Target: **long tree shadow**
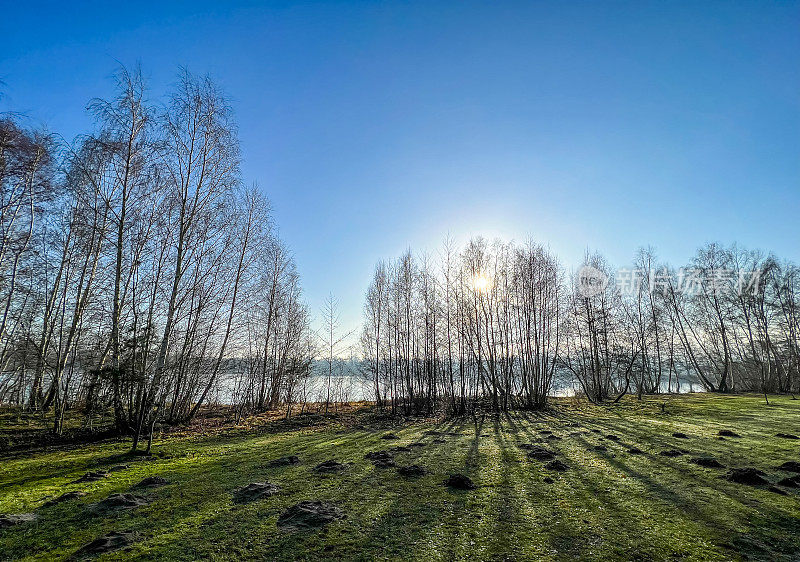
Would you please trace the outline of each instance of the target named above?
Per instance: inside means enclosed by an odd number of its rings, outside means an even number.
[[[755,509],[761,511],[768,508],[749,503],[728,484],[716,476],[709,480],[701,469],[685,464],[686,460],[673,460],[657,455],[650,455],[644,460],[639,461],[659,468],[655,470],[651,469],[649,474],[633,468],[619,458],[611,451],[600,455],[608,465],[625,474],[625,479],[631,479],[643,485],[652,495],[680,512],[690,514],[691,518],[704,526],[707,532],[717,537],[721,546],[725,541],[726,537],[739,536],[739,527],[753,515],[745,513],[747,509]],[[731,521],[731,513],[721,514],[717,503],[705,504],[696,495],[692,495],[690,490],[710,489],[716,494],[725,496],[727,503],[739,512],[737,521]],[[624,435],[627,441],[639,442],[637,438],[631,439],[629,435],[639,433],[626,422],[619,422],[613,425],[614,430]],[[650,474],[674,474],[680,476],[674,487],[668,486],[657,481]],[[585,448],[591,444],[581,439],[574,442],[582,441]],[[623,446],[622,441],[614,446]],[[787,548],[792,543],[788,541]]]

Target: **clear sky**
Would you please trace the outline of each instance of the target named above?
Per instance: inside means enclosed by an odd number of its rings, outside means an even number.
[[[521,240],[531,237],[550,246],[567,266],[577,266],[586,247],[603,251],[613,264],[625,265],[640,245],[653,244],[664,259],[683,264],[705,241],[738,242],[800,260],[800,2],[641,2],[330,2],[308,3],[160,2],[147,6],[141,3],[33,2],[3,0],[0,10],[0,78],[5,82],[0,110],[17,110],[69,139],[88,128],[87,100],[112,94],[111,74],[117,64],[141,64],[156,99],[169,88],[180,65],[215,78],[231,97],[238,118],[246,182],[258,181],[273,203],[281,234],[294,252],[310,306],[317,315],[329,291],[339,297],[346,326],[355,328],[360,320],[363,297],[375,263],[410,248],[435,252],[448,232],[461,242],[471,235]]]

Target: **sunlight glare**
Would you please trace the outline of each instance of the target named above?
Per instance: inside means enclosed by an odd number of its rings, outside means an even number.
[[[477,292],[486,292],[491,288],[492,284],[491,279],[486,275],[482,273],[478,273],[473,277],[472,282],[472,288]]]

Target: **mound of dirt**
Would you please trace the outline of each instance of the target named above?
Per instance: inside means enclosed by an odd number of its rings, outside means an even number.
[[[376,468],[387,468],[395,466],[395,461],[393,455],[390,451],[382,450],[380,451],[370,452],[365,455],[365,459],[371,460]]]
[[[782,433],[778,433],[777,432],[776,437],[787,439],[795,440],[800,439],[797,435]]]
[[[86,493],[81,491],[70,491],[48,501],[44,505],[43,503],[44,507],[48,507],[67,501],[75,499],[82,497],[86,495]]]
[[[644,451],[636,447],[631,447],[633,448],[630,448],[626,451],[630,454],[639,455],[644,454]]]
[[[418,465],[409,465],[407,466],[401,466],[397,468],[397,472],[402,476],[407,477],[414,477],[426,475],[427,471],[425,468]]]
[[[346,469],[346,465],[338,462],[334,459],[329,459],[315,466],[313,470],[317,472],[324,473],[338,472],[342,471]]]
[[[472,490],[476,487],[472,480],[468,477],[462,474],[451,474],[448,479],[443,482],[444,485],[454,489],[463,490]]]
[[[682,439],[687,439],[690,437],[686,434],[681,432],[674,432],[673,434],[672,432],[672,437]]]
[[[108,477],[108,472],[104,471],[91,471],[88,472],[78,479],[74,481],[74,483],[95,482],[103,479]]]
[[[527,454],[527,457],[532,460],[543,461],[553,460],[556,456],[555,452],[545,448],[539,447],[532,447]]]
[[[670,450],[665,450],[660,452],[659,455],[667,457],[676,457],[680,456],[684,454],[683,452],[675,449],[668,449]]]
[[[279,517],[277,523],[278,528],[284,531],[303,531],[317,529],[337,520],[343,519],[347,516],[335,505],[329,502],[314,500],[312,501],[302,501],[286,509]]]
[[[794,461],[787,461],[777,467],[777,469],[788,472],[792,472],[800,474],[800,462]]]
[[[299,457],[292,455],[278,458],[271,461],[266,465],[269,467],[279,467],[299,464],[300,462]]]
[[[133,533],[126,532],[113,531],[104,535],[85,545],[75,553],[74,558],[82,559],[122,549],[130,545],[133,541],[135,537]]]
[[[731,430],[725,429],[718,431],[718,436],[725,437],[729,437],[738,438],[741,436],[740,435]]]
[[[544,465],[544,468],[550,470],[562,472],[568,470],[569,466],[557,459],[552,461],[551,461]]]
[[[726,480],[737,483],[749,485],[765,485],[770,483],[764,478],[765,473],[755,468],[747,467],[749,468],[741,468],[731,469],[725,477]]]
[[[120,464],[112,466],[109,470],[109,472],[116,472],[126,470],[130,468],[130,466],[129,465],[121,464]]]
[[[20,514],[0,514],[0,529],[3,529],[15,526],[23,523],[35,521],[37,517],[35,513],[22,513]]]
[[[118,493],[112,495],[101,501],[90,506],[90,510],[97,512],[104,512],[125,510],[137,508],[148,503],[144,497],[128,493]]]
[[[699,466],[707,468],[725,468],[725,466],[715,459],[710,457],[697,457],[690,459],[689,463],[690,462]]]
[[[233,495],[234,502],[239,504],[251,502],[269,497],[276,494],[280,491],[280,487],[274,484],[267,482],[255,482],[234,490]]]
[[[389,440],[395,440],[400,439],[398,438],[400,437],[393,433],[388,433],[381,436],[380,439]]]
[[[608,434],[610,435],[606,435],[606,438],[612,441],[620,441],[620,437],[616,435],[612,434]]]
[[[145,478],[133,486],[132,488],[153,488],[163,486],[169,483],[165,478],[156,475]]]

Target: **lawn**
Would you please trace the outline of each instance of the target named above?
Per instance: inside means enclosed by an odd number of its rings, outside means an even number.
[[[35,513],[36,519],[0,530],[0,559],[54,559],[71,557],[84,545],[111,531],[130,531],[133,542],[122,550],[102,554],[101,559],[364,559],[487,560],[574,559],[599,560],[632,559],[665,560],[797,559],[800,555],[800,493],[795,489],[745,485],[724,479],[729,468],[755,467],[772,483],[793,475],[775,468],[786,461],[800,461],[800,440],[776,437],[777,433],[800,434],[800,400],[770,396],[770,406],[759,396],[719,396],[699,394],[625,400],[617,405],[595,406],[569,399],[558,401],[549,413],[517,412],[438,422],[407,420],[390,427],[367,423],[267,428],[172,436],[155,441],[153,457],[125,458],[126,442],[110,442],[0,457],[0,514]],[[346,517],[311,531],[284,531],[275,524],[283,511],[302,500],[323,500],[336,505]],[[97,513],[89,507],[114,493],[128,492],[142,478],[158,475],[169,481],[161,487],[134,491],[149,503],[130,510]],[[396,465],[418,464],[429,471],[420,477],[403,477],[393,468],[376,468],[365,453],[422,442],[421,446],[394,453]],[[270,482],[280,487],[278,494],[248,503],[233,502],[233,491],[252,482]],[[568,468],[562,471],[547,470],[545,461],[531,460],[522,444],[550,448]],[[473,490],[454,490],[441,483],[453,473],[468,475],[477,487]],[[106,470],[121,463],[128,466],[94,482],[74,483],[88,471]],[[312,470],[319,462],[334,458],[347,466],[342,472],[322,474]],[[70,490],[87,494],[49,507],[43,503]],[[689,461],[698,457],[713,457],[726,468],[705,468]],[[270,460],[296,454],[299,464],[273,467]],[[741,436],[720,438],[719,430],[729,430]],[[681,456],[665,457],[661,451],[679,449]],[[391,431],[398,439],[384,439]],[[672,437],[678,431],[689,438]],[[642,454],[628,452],[635,446]]]

